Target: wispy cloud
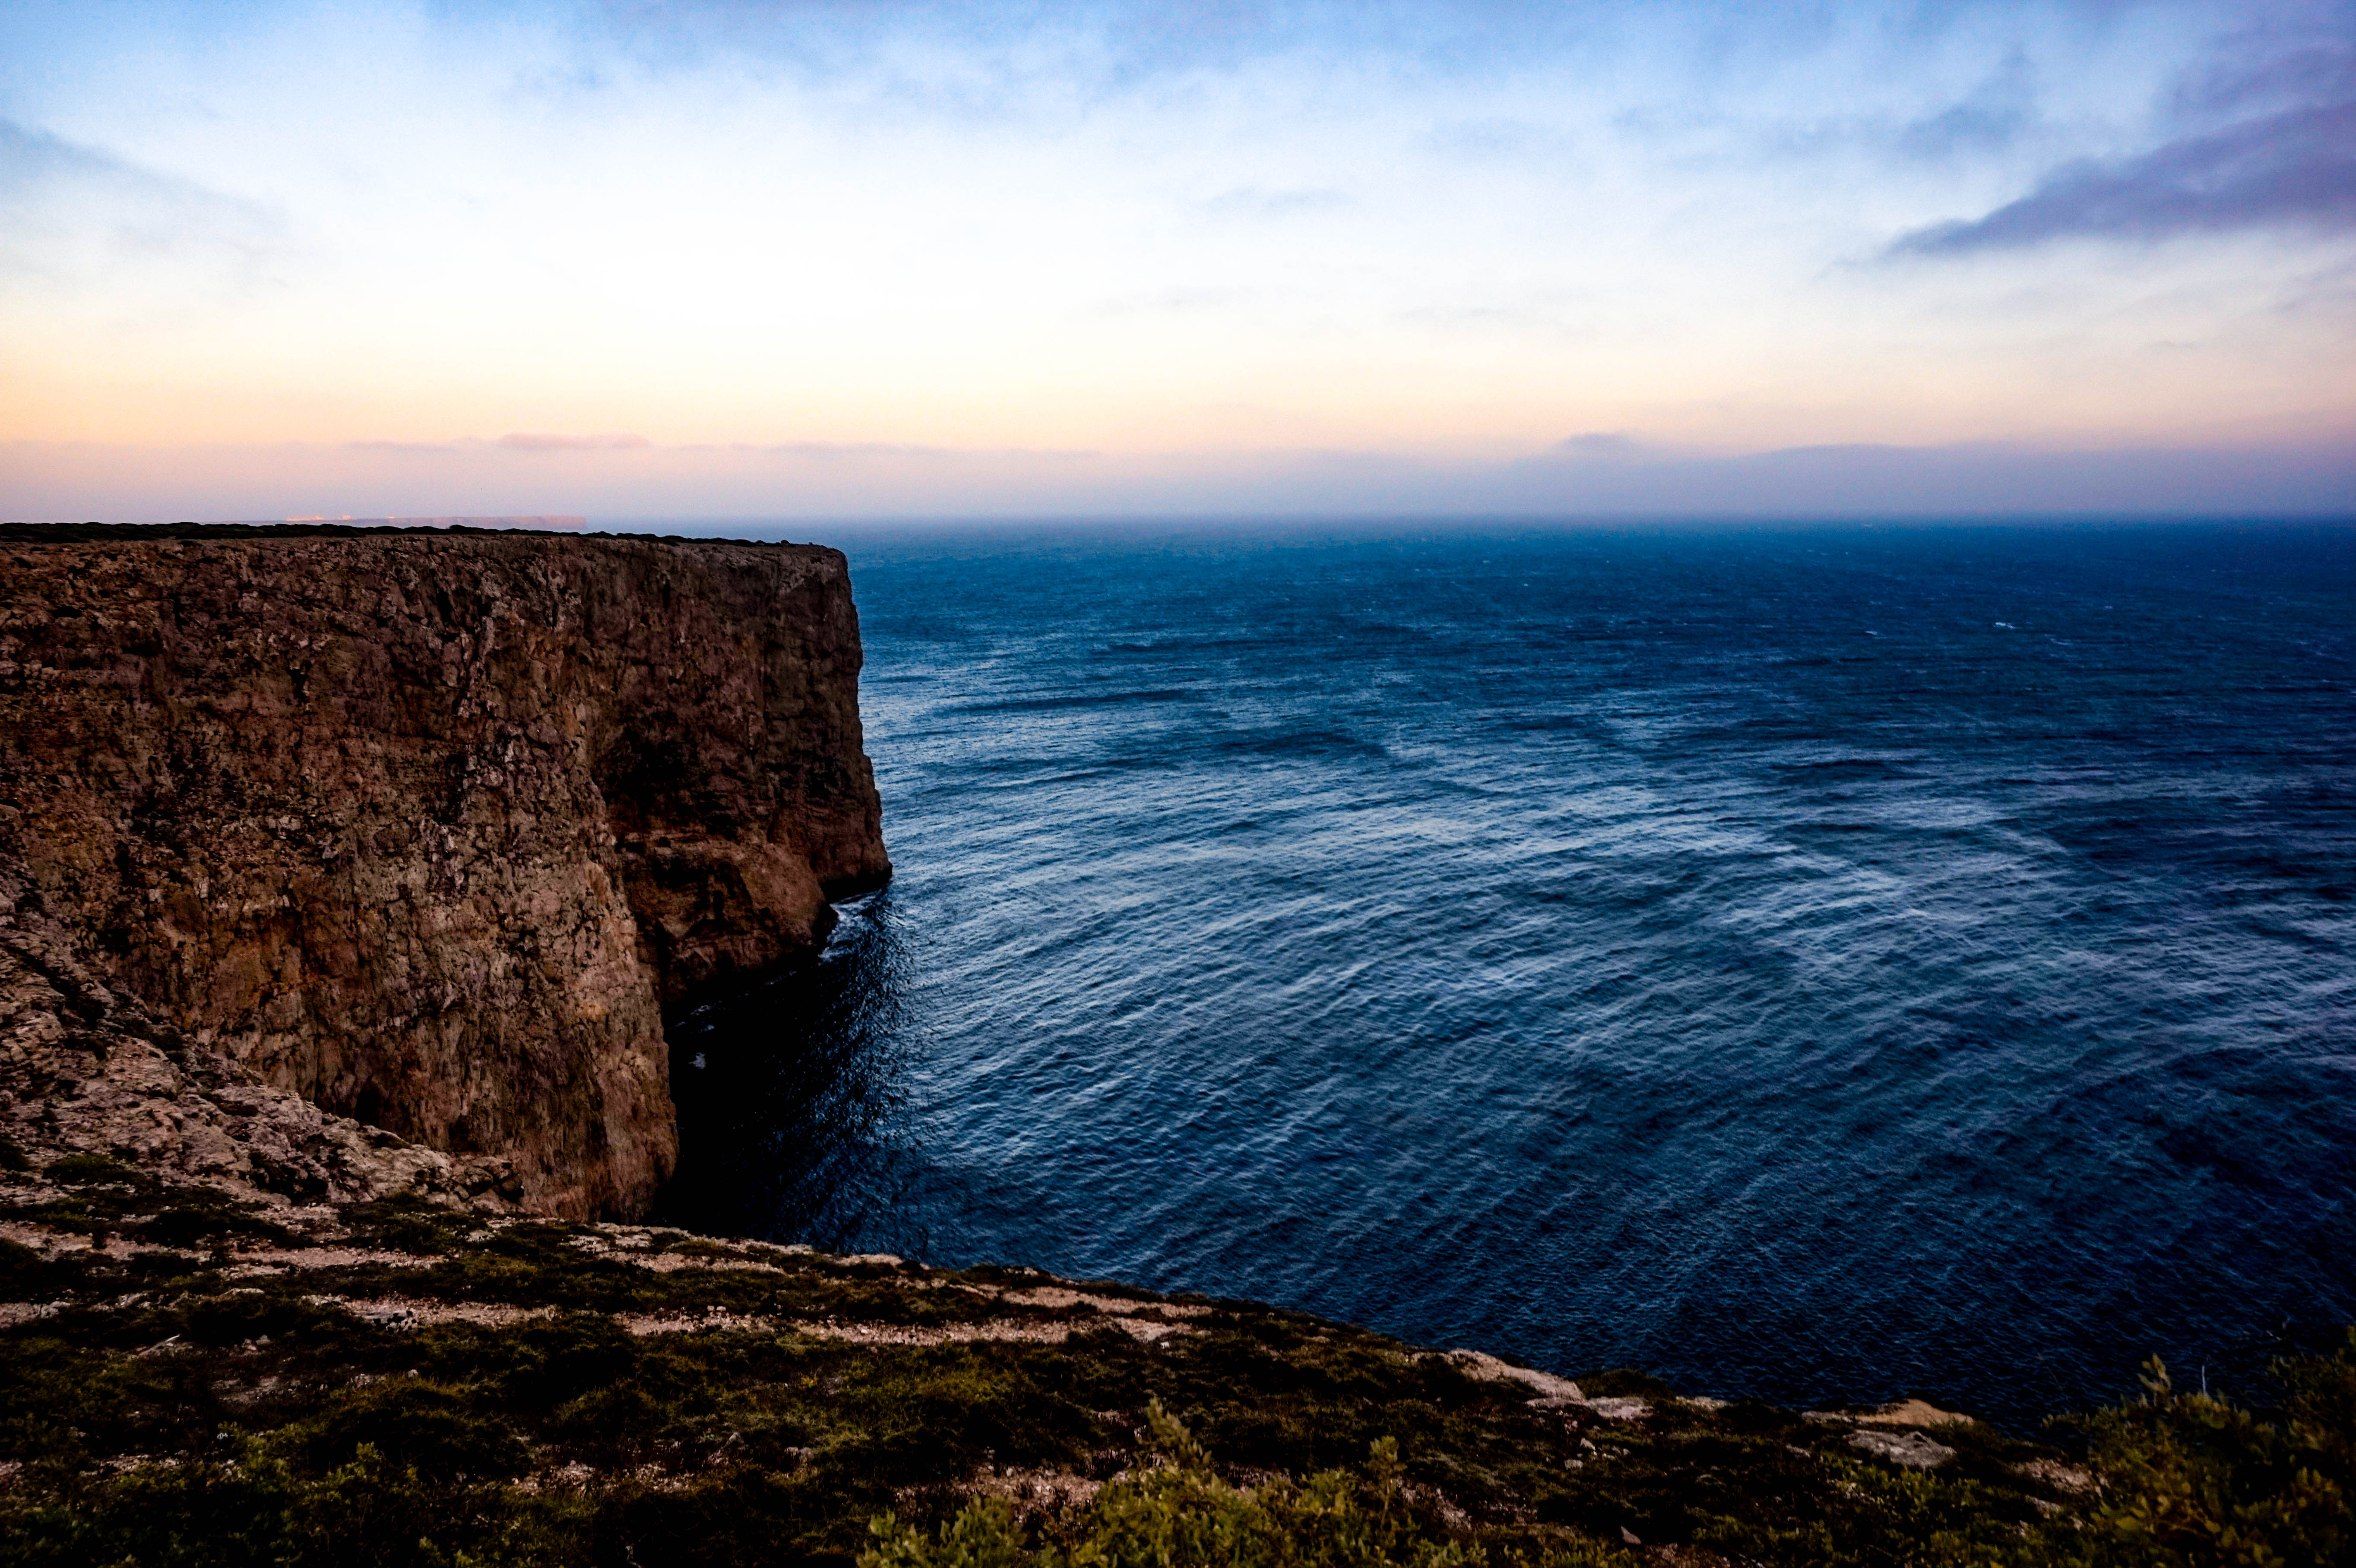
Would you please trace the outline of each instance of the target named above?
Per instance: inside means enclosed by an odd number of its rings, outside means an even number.
[[[620,472],[583,453],[522,463],[482,442],[426,454],[295,444],[163,448],[0,442],[0,517],[142,518],[326,516],[439,517],[579,513],[652,518],[1068,517],[1256,516],[1604,517],[1901,517],[2025,515],[2346,517],[2356,505],[2356,447],[2347,437],[2247,446],[2166,443],[2073,450],[1992,442],[1916,447],[1850,443],[1719,454],[1645,444],[1613,461],[1625,437],[1601,432],[1520,459],[1428,459],[1368,449],[1186,450],[1149,456],[1020,450],[906,452],[809,444],[771,447],[658,447]]]
[[[2356,40],[2341,37],[2303,37],[2286,42],[2264,29],[2226,39],[2213,57],[2180,79],[2170,96],[2172,112],[2189,123],[2233,119],[2295,107],[2311,107],[2356,96]]]
[[[1245,187],[1226,191],[1200,203],[1201,210],[1215,216],[1236,216],[1258,219],[1277,219],[1349,207],[1353,198],[1339,190],[1326,188],[1277,189]]]
[[[539,452],[607,452],[647,448],[652,444],[646,437],[633,433],[620,432],[573,434],[512,432],[498,438],[495,445],[510,450]]]
[[[1245,310],[1269,301],[1270,291],[1257,287],[1239,285],[1214,285],[1210,286],[1182,286],[1118,295],[1101,300],[1096,306],[1097,314],[1108,318],[1190,315]]]
[[[1628,462],[1650,456],[1653,449],[1637,438],[1622,432],[1590,432],[1566,437],[1555,444],[1553,451],[1565,456],[1592,462]]]
[[[1926,162],[1945,162],[1967,155],[2000,151],[2011,145],[2032,123],[2036,102],[2035,73],[2025,55],[2017,50],[1968,96],[1936,112],[1916,118],[1901,128],[1892,144],[1904,156]]]
[[[1907,234],[1890,247],[1893,256],[1944,257],[2022,249],[2074,237],[2153,241],[2187,234],[2246,229],[2301,226],[2337,229],[2356,229],[2356,100],[2262,116],[2215,133],[2174,141],[2142,155],[2115,162],[2080,161],[2062,166],[2029,194],[1975,219],[1939,224]]]
[[[1448,455],[1543,451],[1568,432],[1639,432],[1662,443],[1634,454],[1584,439],[1545,461],[1629,496],[1693,454],[1806,442],[2228,440],[2356,428],[2350,294],[2302,224],[2346,234],[2351,74],[2345,0],[1839,0],[1779,12],[1718,0],[1569,6],[1546,0],[381,0],[297,8],[172,0],[0,8],[0,432],[42,441],[308,442],[388,486],[371,511],[584,510],[706,464],[752,496],[875,496],[952,507],[967,476],[1003,464],[1118,464],[1210,449],[1384,452],[1477,489]],[[2234,225],[2278,231],[2080,256],[2036,250],[2069,233],[2147,238]],[[1905,233],[1910,257],[2032,251],[2020,265],[1855,264]]]
[[[284,219],[270,208],[13,121],[0,119],[0,205],[8,216],[0,228],[0,271],[70,283],[91,283],[93,273],[163,260],[226,264],[243,281],[272,256],[283,240]]]

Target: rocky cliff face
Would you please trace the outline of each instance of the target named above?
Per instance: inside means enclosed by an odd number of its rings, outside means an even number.
[[[890,873],[855,701],[861,649],[843,557],[817,547],[620,539],[376,531],[10,529],[0,547],[0,935],[44,929],[92,975],[137,1003],[191,1051],[220,1056],[331,1113],[452,1155],[504,1157],[524,1207],[569,1216],[642,1212],[675,1160],[662,1008],[815,948],[831,920],[827,901],[880,884]]]

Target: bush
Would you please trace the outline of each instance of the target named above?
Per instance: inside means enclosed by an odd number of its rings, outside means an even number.
[[[304,1481],[263,1441],[248,1440],[233,1462],[193,1460],[145,1467],[103,1483],[76,1506],[51,1504],[16,1508],[0,1516],[0,1563],[14,1568],[255,1568],[265,1563],[292,1568],[503,1568],[585,1563],[584,1508],[575,1500],[530,1498],[508,1488],[445,1486],[360,1445],[348,1462],[314,1480]]]
[[[141,1184],[143,1179],[129,1168],[113,1159],[95,1154],[78,1154],[64,1157],[50,1163],[42,1173],[51,1180],[64,1185],[80,1185],[103,1183]]]
[[[179,1332],[193,1343],[218,1349],[268,1338],[314,1343],[326,1342],[356,1328],[356,1320],[343,1308],[253,1290],[238,1290],[220,1295],[188,1297],[179,1309]]]
[[[34,1249],[0,1237],[0,1287],[11,1290],[19,1299],[30,1296],[37,1282],[45,1276],[47,1266],[42,1254]]]
[[[194,1462],[134,1471],[70,1504],[59,1500],[12,1510],[0,1531],[0,1561],[27,1568],[64,1568],[93,1563],[134,1564],[141,1568],[220,1568],[285,1561],[292,1487],[284,1467],[251,1445],[237,1464]]]
[[[419,1380],[397,1379],[338,1395],[325,1411],[300,1429],[299,1448],[311,1470],[326,1474],[359,1462],[365,1449],[435,1484],[507,1479],[530,1468],[531,1454],[505,1420],[476,1413],[458,1394]]]
[[[1461,1545],[1417,1518],[1408,1502],[1394,1440],[1377,1440],[1360,1471],[1326,1470],[1300,1484],[1280,1474],[1246,1489],[1218,1477],[1206,1450],[1156,1399],[1147,1408],[1156,1465],[1108,1486],[1095,1499],[1069,1549],[1029,1549],[1010,1505],[994,1498],[974,1501],[931,1535],[886,1513],[870,1526],[876,1543],[859,1559],[859,1568],[1465,1568],[1472,1562]],[[1549,1554],[1543,1568],[1581,1568],[1630,1560],[1614,1549],[1581,1542]]]
[[[0,1358],[0,1458],[74,1470],[90,1462],[94,1453],[114,1452],[143,1442],[153,1421],[155,1403],[164,1391],[153,1370],[140,1363],[110,1358],[50,1339],[37,1338],[13,1340]]]
[[[2341,1563],[2356,1558],[2356,1330],[2333,1356],[2286,1359],[2274,1370],[2286,1398],[2267,1418],[2205,1392],[2179,1393],[2158,1357],[2147,1363],[2141,1398],[2072,1423],[2088,1434],[2090,1461],[2102,1487],[2083,1540],[2083,1561],[2101,1568],[2205,1568],[2208,1564],[2291,1565]]]

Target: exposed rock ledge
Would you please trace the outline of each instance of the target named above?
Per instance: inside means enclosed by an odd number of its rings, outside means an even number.
[[[512,1198],[527,1210],[571,1217],[642,1213],[675,1162],[663,1007],[812,950],[832,921],[827,902],[880,884],[890,874],[858,714],[859,633],[842,555],[816,546],[388,530],[11,528],[0,530],[0,1083],[10,1136],[33,1152],[119,1152],[160,1171],[311,1198],[364,1199],[404,1185]]]

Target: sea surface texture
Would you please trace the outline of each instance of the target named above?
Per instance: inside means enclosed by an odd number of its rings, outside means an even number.
[[[823,965],[689,1019],[674,1035],[686,1155],[673,1217],[738,1231],[1264,1299],[1563,1371],[1635,1364],[1694,1392],[1813,1405],[1921,1394],[2027,1428],[2047,1411],[2117,1396],[2147,1354],[2248,1386],[2268,1354],[2356,1317],[2356,529],[2180,526],[1137,537],[1104,532],[847,535],[868,655],[862,699],[898,880],[846,914]]]

